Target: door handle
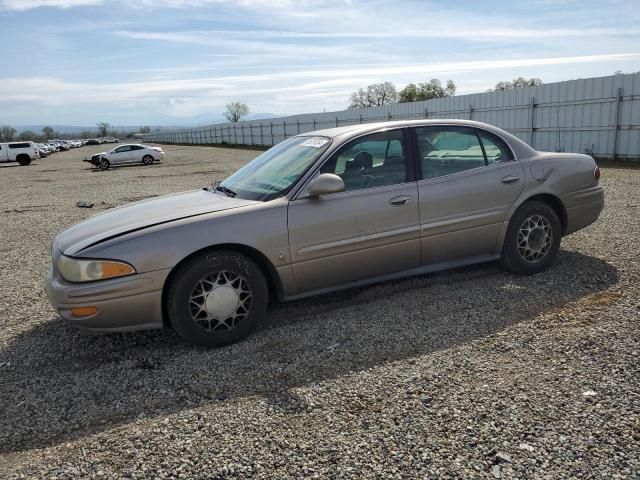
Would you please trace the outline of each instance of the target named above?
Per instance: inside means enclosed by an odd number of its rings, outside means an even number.
[[[506,176],[501,179],[501,182],[505,184],[511,184],[516,183],[519,181],[519,177],[515,175],[508,175],[510,176]]]
[[[412,202],[412,198],[408,196],[397,196],[389,200],[390,205],[395,206],[404,206],[409,204]]]

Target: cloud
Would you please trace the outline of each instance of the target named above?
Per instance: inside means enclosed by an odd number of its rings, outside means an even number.
[[[156,42],[160,41],[174,43],[192,44],[227,49],[223,52],[216,52],[217,55],[223,55],[232,56],[234,51],[238,52],[261,53],[274,55],[295,56],[299,58],[322,57],[334,58],[339,57],[350,57],[354,55],[356,46],[352,45],[348,46],[319,46],[294,43],[271,43],[239,38],[226,38],[222,35],[214,36],[207,31],[167,32],[153,32],[121,30],[114,34],[130,39],[152,41]]]
[[[436,25],[428,29],[416,30],[406,29],[399,31],[384,31],[380,30],[360,31],[296,31],[274,30],[197,30],[161,33],[149,32],[135,32],[121,31],[117,33],[134,38],[142,39],[146,37],[156,40],[175,41],[208,44],[213,43],[215,38],[252,39],[265,39],[269,40],[292,39],[386,39],[413,38],[432,38],[436,39],[447,38],[467,39],[481,42],[510,39],[530,39],[538,41],[542,38],[582,37],[605,36],[635,36],[640,35],[640,28],[508,28],[484,28],[478,27],[470,30],[446,28]]]
[[[52,7],[64,9],[81,6],[85,6],[98,5],[102,3],[102,0],[0,0],[0,9],[8,10],[23,11],[43,7]]]
[[[502,60],[471,61],[430,64],[410,64],[379,67],[282,71],[267,73],[199,78],[171,79],[103,84],[71,82],[55,78],[43,77],[11,78],[0,79],[3,88],[0,94],[0,102],[29,101],[47,105],[125,104],[131,102],[152,100],[165,102],[172,98],[187,99],[182,103],[172,102],[176,105],[189,105],[191,109],[204,110],[212,104],[222,105],[231,99],[253,97],[264,101],[281,94],[286,97],[294,91],[298,98],[338,93],[342,95],[356,87],[392,76],[407,81],[417,75],[446,75],[459,72],[474,72],[526,67],[534,67],[615,61],[640,58],[640,53],[631,53],[565,57],[525,58]]]

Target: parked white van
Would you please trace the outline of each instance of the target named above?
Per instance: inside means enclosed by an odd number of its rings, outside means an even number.
[[[33,159],[39,158],[38,150],[35,143],[31,141],[22,142],[0,143],[0,162],[17,162],[21,165],[29,165]]]

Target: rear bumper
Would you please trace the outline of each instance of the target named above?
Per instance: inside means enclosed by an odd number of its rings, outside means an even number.
[[[566,234],[570,234],[587,226],[594,222],[599,216],[604,207],[604,191],[602,187],[599,185],[560,196],[567,211],[567,229]]]
[[[67,282],[50,267],[45,280],[45,290],[52,306],[61,316],[75,325],[92,331],[117,332],[163,328],[162,305],[162,288],[170,270],[162,270],[133,275],[116,279],[80,284]],[[95,307],[98,311],[91,316],[75,317],[70,310],[77,307]]]

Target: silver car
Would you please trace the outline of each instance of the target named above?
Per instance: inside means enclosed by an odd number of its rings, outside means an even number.
[[[46,289],[51,302],[60,315],[79,326],[98,331],[125,331],[172,326],[184,339],[203,346],[219,346],[238,341],[254,330],[264,316],[268,300],[280,301],[480,262],[499,260],[507,270],[526,275],[540,272],[553,261],[563,237],[596,221],[604,205],[603,189],[598,185],[600,173],[593,158],[582,154],[538,152],[512,135],[488,124],[456,120],[425,120],[356,125],[302,134],[282,141],[212,188],[164,196],[117,208],[88,219],[57,235],[52,245],[53,265],[46,278]]]
[[[97,153],[83,161],[85,161],[105,170],[113,166],[129,164],[139,164],[150,165],[157,161],[161,161],[166,157],[161,147],[155,147],[138,144],[126,144],[115,147],[107,152]]]

